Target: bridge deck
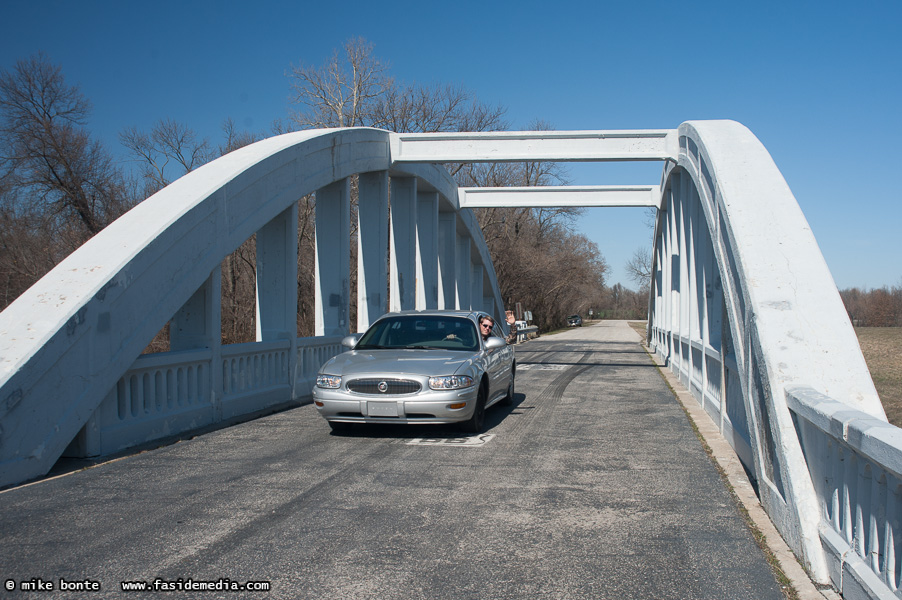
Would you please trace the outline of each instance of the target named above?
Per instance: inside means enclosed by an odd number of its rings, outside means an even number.
[[[59,579],[99,581],[105,597],[119,593],[121,581],[192,580],[270,581],[270,593],[245,593],[228,597],[339,599],[353,598],[594,598],[783,598],[778,584],[676,401],[638,342],[639,337],[623,323],[605,323],[535,340],[519,347],[516,405],[490,409],[481,445],[465,446],[447,428],[357,428],[348,435],[334,437],[310,405],[64,476],[0,493],[0,574],[17,582],[41,578],[59,588]],[[72,597],[56,590],[41,597]]]

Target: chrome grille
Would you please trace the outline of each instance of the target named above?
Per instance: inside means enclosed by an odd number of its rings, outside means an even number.
[[[413,394],[420,391],[421,387],[419,382],[410,380],[388,379],[381,378],[379,379],[359,379],[347,382],[347,389],[352,392],[373,395],[396,395]],[[384,390],[380,389],[380,383]]]

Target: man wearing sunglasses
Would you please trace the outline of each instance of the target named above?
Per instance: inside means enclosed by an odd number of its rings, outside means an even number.
[[[491,336],[494,323],[493,318],[487,315],[482,315],[479,319],[478,323],[483,340],[487,340]],[[513,343],[516,339],[516,335],[517,327],[515,318],[512,311],[506,311],[506,320],[510,328],[510,332],[505,341],[509,344]]]

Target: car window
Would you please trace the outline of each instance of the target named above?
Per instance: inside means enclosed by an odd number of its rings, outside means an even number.
[[[419,316],[415,315],[401,315],[381,319],[370,328],[361,338],[355,348],[359,350],[374,349],[438,349],[468,351],[476,351],[479,347],[475,326],[468,318],[434,315]]]

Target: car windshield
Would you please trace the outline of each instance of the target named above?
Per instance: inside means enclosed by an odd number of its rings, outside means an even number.
[[[479,350],[479,343],[474,323],[466,318],[437,315],[420,316],[412,315],[403,315],[383,318],[373,325],[361,338],[354,348],[358,350],[377,349],[437,349],[475,352]]]

